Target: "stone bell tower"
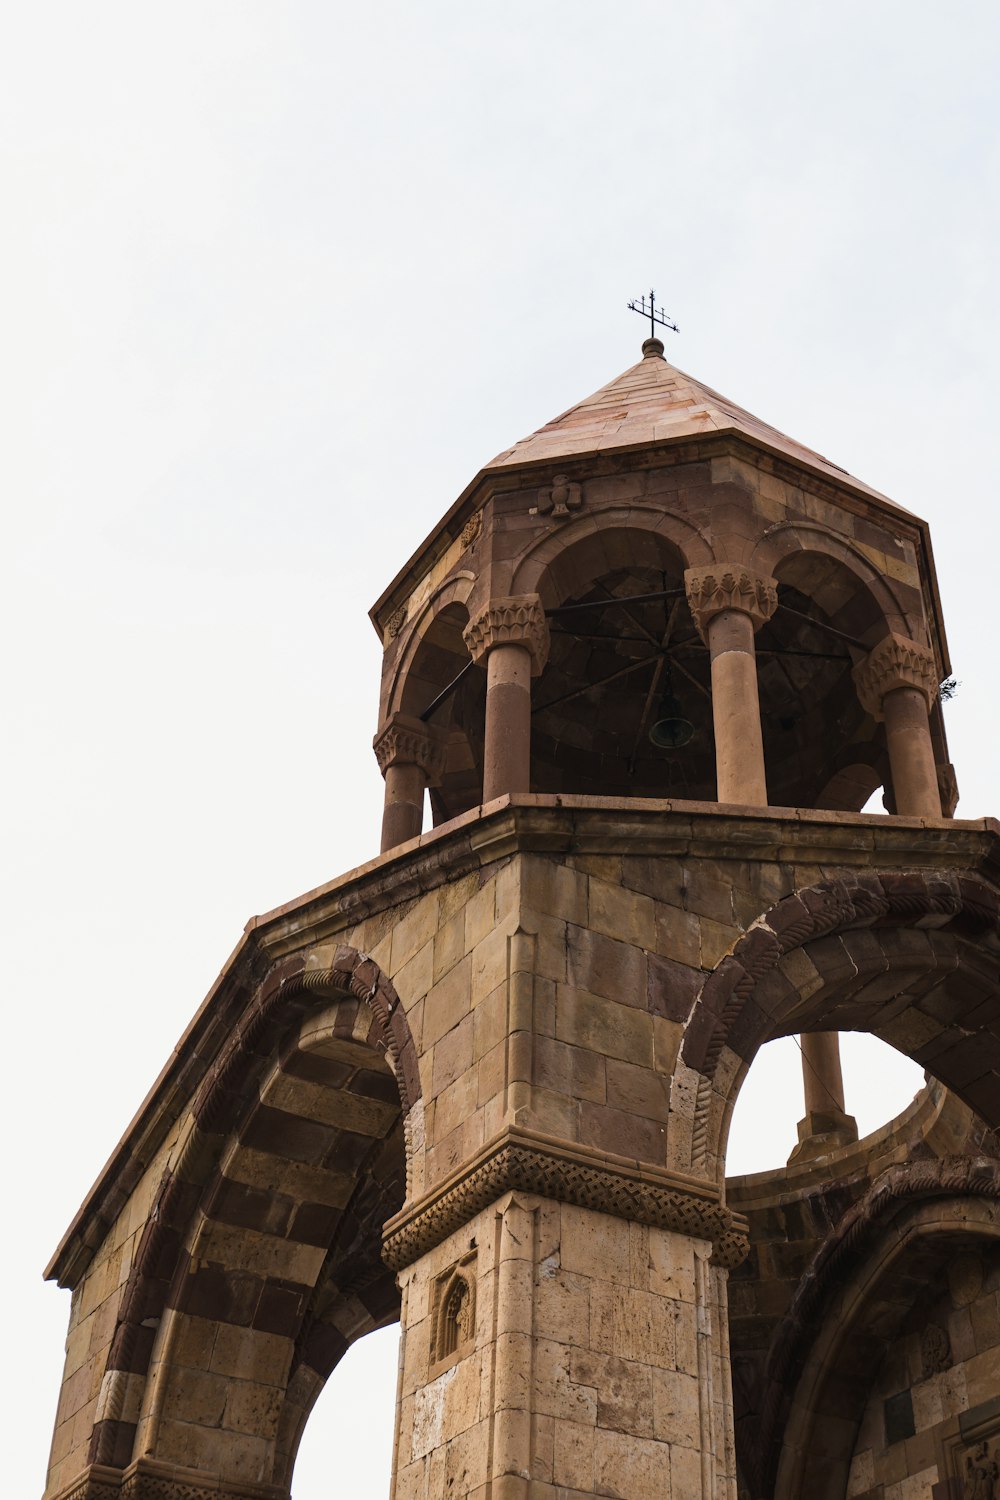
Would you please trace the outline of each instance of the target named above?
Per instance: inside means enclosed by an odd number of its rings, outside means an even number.
[[[357,1337],[398,1317],[402,1329],[393,1500],[678,1500],[861,1495],[869,1472],[924,1475],[912,1496],[962,1497],[964,1460],[988,1465],[1000,1336],[963,1358],[964,1407],[937,1411],[921,1449],[905,1421],[857,1456],[879,1359],[916,1308],[921,1268],[974,1242],[989,1287],[1000,1236],[996,1133],[1000,1120],[1000,843],[993,822],[958,822],[937,687],[950,671],[926,524],[668,364],[655,338],[632,369],[484,467],[371,610],[385,651],[376,756],[386,784],[381,857],[252,922],[57,1252],[49,1272],[75,1292],[46,1500],[219,1496],[287,1500],[299,1436],[324,1380]],[[759,1045],[787,1033],[802,1035],[806,1105],[793,1162],[770,1191],[725,1183],[725,1143],[736,1093]],[[837,1030],[869,1030],[909,1054],[939,1080],[913,1117],[869,1150],[844,1109]],[[851,1366],[845,1329],[865,1329],[865,1358]],[[808,1229],[771,1246],[793,1210]],[[880,787],[888,813],[860,812]]]

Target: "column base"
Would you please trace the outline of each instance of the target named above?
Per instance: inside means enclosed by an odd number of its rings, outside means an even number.
[[[817,1159],[855,1142],[860,1138],[855,1118],[839,1110],[824,1111],[811,1111],[797,1124],[798,1144],[788,1158],[788,1166]]]

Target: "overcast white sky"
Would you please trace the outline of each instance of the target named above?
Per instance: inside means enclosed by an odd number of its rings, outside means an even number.
[[[38,1278],[59,1236],[248,918],[369,857],[377,847],[381,784],[372,754],[380,651],[365,610],[483,461],[635,362],[644,328],[624,304],[653,284],[682,329],[667,351],[678,364],[931,520],[959,694],[947,713],[966,817],[992,811],[996,700],[996,477],[1000,9],[993,3],[801,0],[448,3],[47,3],[7,4],[0,19],[0,314],[6,700],[4,850],[7,1049],[6,1414],[20,1441],[4,1462],[11,1495],[41,1494],[70,1299]],[[394,1362],[392,1333],[352,1353],[309,1425],[295,1500],[385,1500]],[[744,1108],[740,1166],[773,1164],[788,1154],[801,1106],[793,1059]],[[870,1125],[913,1091],[905,1068],[895,1083],[848,1059],[849,1106]],[[385,1458],[359,1478],[347,1452],[361,1433]]]

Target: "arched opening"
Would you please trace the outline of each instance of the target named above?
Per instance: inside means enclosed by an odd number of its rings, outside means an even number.
[[[948,1171],[900,1172],[886,1178],[856,1206],[850,1225],[856,1244],[849,1252],[842,1235],[831,1243],[814,1287],[798,1294],[800,1315],[808,1302],[811,1326],[805,1338],[793,1332],[790,1318],[783,1321],[768,1375],[769,1406],[780,1422],[765,1421],[762,1435],[772,1439],[758,1476],[775,1500],[843,1500],[843,1496],[889,1493],[893,1484],[914,1495],[991,1496],[976,1480],[988,1476],[1000,1449],[996,1402],[1000,1347],[997,1292],[1000,1287],[1000,1227],[997,1222],[1000,1164],[993,1164],[967,1185]],[[801,1367],[794,1384],[787,1378],[793,1364]]]
[[[192,1106],[186,1132],[164,1178],[133,1267],[109,1364],[128,1386],[137,1422],[119,1415],[96,1426],[94,1460],[124,1467],[134,1458],[210,1471],[228,1484],[288,1485],[305,1422],[328,1377],[354,1341],[399,1319],[399,1299],[394,1277],[381,1259],[382,1225],[401,1208],[406,1196],[408,1113],[420,1096],[413,1044],[397,995],[371,959],[340,945],[320,968],[302,954],[275,967],[248,998]]]
[[[446,768],[439,785],[429,790],[432,819],[435,826],[463,813],[481,802],[483,774],[483,749],[486,691],[485,673],[472,667],[463,635],[469,616],[465,604],[454,600],[438,612],[417,645],[400,687],[398,708],[449,732]]]
[[[684,591],[684,559],[673,544],[656,532],[620,528],[590,536],[560,552],[538,586],[549,610],[550,648],[547,666],[532,690],[532,789],[540,792],[710,800],[715,797],[715,763],[708,656],[691,618]]]
[[[692,1164],[721,1172],[737,1095],[759,1048],[772,1038],[828,1030],[869,1032],[908,1056],[936,1079],[899,1117],[865,1140],[818,1160],[727,1182],[727,1202],[750,1221],[750,1255],[730,1276],[729,1317],[737,1455],[744,1495],[751,1500],[841,1500],[912,1478],[914,1494],[928,1494],[938,1482],[960,1484],[965,1415],[978,1410],[967,1389],[984,1390],[1000,1369],[1000,1260],[984,1258],[992,1330],[962,1358],[966,1395],[946,1391],[946,1370],[915,1366],[925,1335],[928,1366],[941,1359],[941,1319],[924,1294],[976,1216],[966,1200],[991,1200],[985,1216],[996,1229],[1000,1191],[1000,902],[992,888],[964,877],[882,873],[855,883],[829,882],[786,898],[759,920],[706,981],[688,1024],[683,1056],[698,1077],[692,1134]],[[932,1258],[894,1259],[903,1241],[900,1215],[913,1199],[955,1200],[938,1225]],[[885,1264],[876,1245],[878,1224],[885,1228]]]
[[[399,1353],[399,1326],[391,1324],[356,1341],[330,1377],[316,1401],[300,1442],[292,1478],[294,1500],[328,1500],[341,1494],[355,1500],[386,1500],[391,1487],[392,1449]]]
[[[883,732],[862,709],[851,671],[889,629],[885,610],[866,583],[842,561],[825,553],[799,550],[775,563],[779,608],[757,633],[756,644],[762,727],[769,800],[771,804],[859,812],[889,774]]]
[[[790,1035],[766,1042],[756,1054],[737,1097],[730,1126],[726,1154],[726,1179],[783,1170],[797,1145],[796,1122],[803,1113],[803,1071],[807,1066],[798,1037]],[[838,1032],[843,1069],[847,1113],[856,1119],[860,1138],[857,1150],[866,1151],[868,1138],[905,1112],[925,1086],[924,1071],[902,1053],[865,1032]]]

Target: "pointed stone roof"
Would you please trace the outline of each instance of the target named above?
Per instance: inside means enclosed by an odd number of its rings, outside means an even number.
[[[643,343],[643,359],[615,379],[495,458],[485,467],[488,473],[525,463],[558,460],[722,432],[738,434],[864,492],[889,505],[895,504],[839,467],[665,361],[661,341],[653,337]]]

